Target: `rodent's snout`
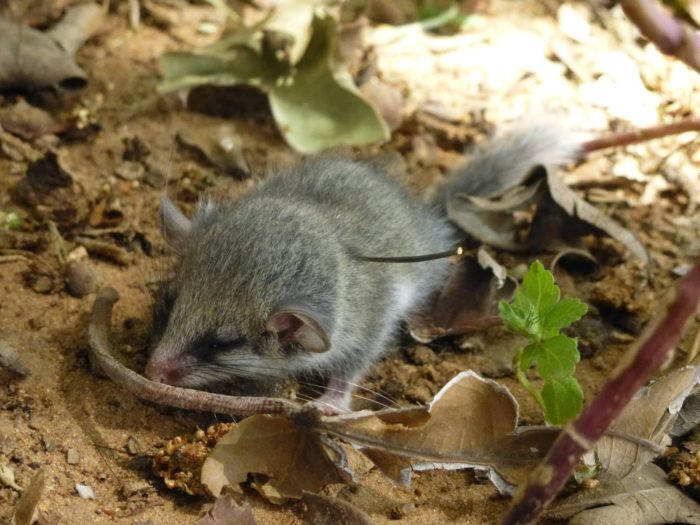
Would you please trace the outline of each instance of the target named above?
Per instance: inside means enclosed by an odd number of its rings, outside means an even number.
[[[153,381],[173,385],[177,384],[183,378],[183,369],[178,359],[170,357],[163,360],[153,359],[154,358],[149,359],[145,369],[145,376]]]

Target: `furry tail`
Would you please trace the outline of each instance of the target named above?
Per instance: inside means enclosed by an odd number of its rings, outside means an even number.
[[[455,171],[441,193],[439,204],[443,205],[456,192],[485,197],[521,182],[527,175],[539,166],[552,169],[575,160],[582,154],[583,137],[556,123],[541,123],[521,124],[511,129],[502,135],[491,140],[474,155],[470,161]]]

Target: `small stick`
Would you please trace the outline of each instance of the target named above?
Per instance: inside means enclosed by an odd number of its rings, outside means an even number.
[[[641,33],[649,40],[663,53],[674,56],[682,61],[690,67],[700,72],[700,33],[670,15],[653,0],[621,0],[620,4],[628,19],[637,26]]]
[[[233,415],[245,416],[257,414],[282,414],[293,416],[300,414],[303,409],[297,404],[286,399],[262,397],[230,396],[177,387],[151,381],[124,366],[111,354],[110,333],[110,325],[113,306],[119,298],[118,293],[111,286],[99,290],[92,310],[88,331],[91,353],[97,363],[108,377],[140,398],[161,404],[187,409]]]
[[[666,136],[692,131],[700,131],[700,118],[692,117],[667,124],[645,128],[624,132],[610,134],[585,142],[582,146],[584,153],[588,153],[599,150],[614,147],[623,147],[629,145],[648,141]]]
[[[680,280],[668,305],[658,318],[650,324],[639,345],[629,350],[595,399],[588,405],[576,420],[566,425],[545,458],[531,474],[528,485],[521,491],[501,525],[516,525],[534,523],[545,508],[556,496],[569,478],[582,454],[591,449],[640,388],[670,359],[688,321],[696,313],[700,299],[700,262],[698,262],[687,275]]]

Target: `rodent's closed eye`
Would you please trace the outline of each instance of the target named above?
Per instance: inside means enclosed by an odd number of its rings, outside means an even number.
[[[248,340],[243,336],[233,336],[225,338],[218,336],[212,331],[205,334],[195,339],[191,344],[193,353],[202,359],[212,358],[217,354],[227,352],[235,349],[245,344]]]

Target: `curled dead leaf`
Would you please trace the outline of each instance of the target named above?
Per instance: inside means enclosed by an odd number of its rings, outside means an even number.
[[[38,504],[44,490],[46,477],[44,469],[39,469],[34,475],[27,488],[23,491],[22,495],[16,505],[13,515],[13,525],[32,525],[38,513]]]
[[[201,481],[216,496],[227,485],[236,486],[247,479],[250,473],[260,475],[253,487],[273,502],[281,502],[289,498],[300,499],[304,490],[314,492],[331,483],[345,483],[351,480],[343,466],[344,458],[339,456],[340,449],[329,447],[318,433],[282,416],[255,415],[245,419],[219,440],[202,467]]]
[[[248,174],[250,170],[244,155],[243,144],[239,134],[233,124],[222,124],[209,126],[197,126],[197,129],[182,126],[178,132],[178,138],[185,144],[198,150],[206,156],[209,161],[228,173],[239,175]]]
[[[668,523],[700,524],[700,505],[668,482],[664,471],[656,465],[648,463],[638,472],[621,480],[606,474],[600,476],[600,483],[595,489],[580,491],[552,505],[547,512],[547,517],[557,519],[569,519],[569,525],[585,525],[593,523],[607,524],[648,525]]]
[[[560,249],[573,241],[572,234],[583,233],[592,227],[603,232],[620,242],[645,264],[649,263],[649,254],[634,234],[576,194],[554,171],[542,166],[525,167],[513,179],[501,180],[473,181],[468,188],[457,191],[449,196],[446,206],[447,216],[467,233],[480,241],[489,245],[512,251]]]
[[[610,475],[623,478],[638,470],[658,455],[670,442],[669,432],[685,400],[700,381],[700,370],[696,367],[686,367],[670,373],[648,386],[643,388],[629,404],[610,428],[610,433],[602,437],[593,448],[602,467]],[[646,440],[648,444],[638,440]]]
[[[517,429],[518,409],[517,402],[506,388],[494,381],[483,378],[470,370],[457,375],[434,397],[427,409],[430,417],[420,424],[416,424],[414,413],[408,412],[410,424],[403,424],[400,417],[388,419],[369,413],[361,413],[325,418],[321,427],[362,447],[368,457],[388,476],[397,483],[405,485],[409,482],[411,470],[450,469],[472,468],[483,470],[500,491],[510,494],[516,484],[525,479],[533,465],[542,458],[558,433],[558,429],[549,428]],[[379,414],[392,413],[390,409]]]
[[[439,294],[431,305],[422,312],[409,319],[409,331],[414,339],[425,344],[442,337],[460,335],[500,324],[497,306],[499,300],[510,298],[516,283],[507,276],[506,270],[484,248],[478,250],[477,257],[467,256],[459,261]]]
[[[23,23],[0,19],[0,89],[13,88],[22,88],[33,89],[56,85],[66,89],[81,89],[87,84],[86,74],[76,63],[73,56],[76,50],[100,28],[104,19],[104,9],[96,4],[82,4],[69,9],[63,19],[51,29],[43,33],[32,28]]]

